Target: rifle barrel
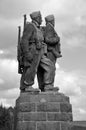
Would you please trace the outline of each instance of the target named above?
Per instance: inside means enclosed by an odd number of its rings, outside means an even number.
[[[18,26],[18,45],[20,43],[21,33],[21,28],[22,27]]]
[[[27,18],[26,17],[26,13],[24,16],[24,25],[23,30],[24,30],[26,23]]]

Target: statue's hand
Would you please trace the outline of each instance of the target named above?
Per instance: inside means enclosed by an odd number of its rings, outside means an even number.
[[[33,59],[33,57],[31,53],[27,53],[26,56],[26,58],[30,63]]]

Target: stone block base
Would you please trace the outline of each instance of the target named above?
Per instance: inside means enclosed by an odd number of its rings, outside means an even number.
[[[36,122],[32,121],[28,121],[26,122],[18,122],[17,126],[17,130],[71,130],[70,124],[66,122],[61,122],[55,121],[57,122],[53,121],[54,122],[48,121]]]
[[[71,126],[70,127],[70,122],[72,122],[72,107],[69,101],[69,97],[68,97],[61,93],[55,92],[42,92],[38,94],[32,94],[28,92],[26,93],[20,93],[20,97],[16,100],[16,105],[15,122],[15,126],[14,130],[70,130]]]

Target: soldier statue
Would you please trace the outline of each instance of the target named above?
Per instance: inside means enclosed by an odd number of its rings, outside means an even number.
[[[25,25],[22,38],[21,37],[20,45],[22,53],[23,68],[20,84],[20,90],[22,91],[26,91],[31,90],[29,91],[34,91],[34,88],[31,86],[34,84],[34,80],[37,69],[38,64],[40,60],[40,58],[42,54],[42,48],[41,50],[42,43],[44,39],[43,38],[42,32],[40,31],[40,27],[42,20],[40,11],[36,11],[38,12],[32,12],[34,13],[30,14],[30,16],[32,20],[32,22],[27,22]]]
[[[45,38],[45,42],[47,45],[47,57],[52,61],[54,66],[55,66],[56,60],[57,58],[61,58],[62,57],[61,52],[60,42],[60,38],[56,32],[54,28],[55,26],[55,20],[54,15],[49,15],[45,17],[46,24],[44,38]],[[53,77],[52,81],[52,85],[54,85],[55,73],[55,71]]]
[[[43,86],[44,85],[43,78],[43,72],[42,68],[39,67],[38,70],[39,70],[38,72],[39,86],[40,88],[47,90],[56,90],[56,88],[54,86],[55,72],[55,67],[56,59],[62,57],[61,53],[60,44],[60,39],[54,28],[55,24],[55,20],[54,15],[49,15],[45,17],[46,25],[46,27],[42,27],[42,29],[44,36],[44,42],[46,43],[47,47],[47,59],[48,59],[50,60],[52,65],[51,69],[53,69],[53,73],[49,75],[52,75],[50,78],[49,84],[45,84],[47,85]],[[58,87],[57,89],[59,89]]]
[[[19,39],[20,45],[19,43],[19,48],[18,52],[19,52],[18,58],[19,64],[19,73],[21,73],[22,74],[20,84],[20,88],[21,92],[25,92],[30,91],[28,92],[36,91],[40,91],[37,89],[35,89],[31,86],[34,84],[34,80],[36,73],[37,75],[37,76],[39,88],[42,91],[48,91],[53,90],[54,86],[53,87],[54,82],[55,70],[55,66],[56,58],[61,57],[61,53],[59,43],[60,40],[57,34],[54,29],[54,17],[53,15],[45,17],[46,22],[46,26],[44,30],[44,34],[40,26],[42,22],[42,17],[40,11],[37,11],[32,13],[31,12],[30,16],[32,20],[31,22],[24,23],[24,29],[23,34],[20,40]]]

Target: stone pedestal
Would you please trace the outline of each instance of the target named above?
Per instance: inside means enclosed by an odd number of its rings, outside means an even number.
[[[20,97],[16,100],[16,108],[15,125],[15,130],[70,130],[70,123],[72,120],[72,107],[69,101],[69,97],[68,97],[61,93],[57,92],[41,92],[36,94],[34,93],[24,92],[26,93],[20,93]]]

